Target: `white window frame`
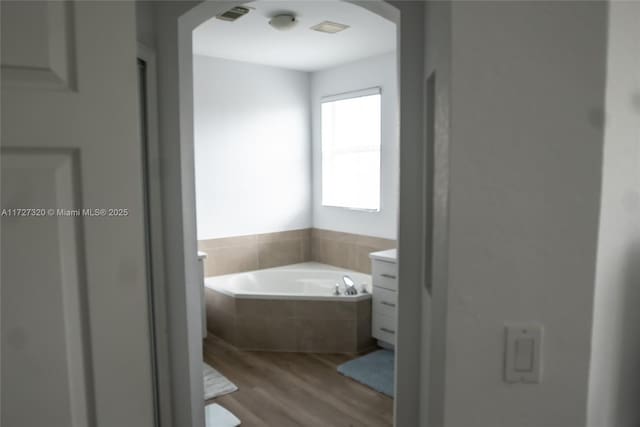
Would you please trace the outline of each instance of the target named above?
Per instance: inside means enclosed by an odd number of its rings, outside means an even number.
[[[371,87],[363,89],[325,96],[320,99],[320,129],[321,163],[321,172],[320,176],[321,186],[321,206],[328,207],[367,212],[380,212],[382,209],[382,87]],[[375,95],[380,95],[380,127],[379,131],[380,135],[380,143],[378,147],[379,155],[379,161],[378,197],[378,208],[365,208],[339,205],[325,202],[324,174],[325,170],[325,148],[322,129],[323,127],[322,106],[326,103],[355,98],[372,96]],[[353,152],[350,150],[345,150],[345,152]]]

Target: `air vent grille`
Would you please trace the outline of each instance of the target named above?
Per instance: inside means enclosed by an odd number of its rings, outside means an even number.
[[[220,14],[216,16],[218,19],[228,21],[234,21],[241,17],[245,15],[250,11],[247,7],[237,6]]]
[[[325,33],[334,34],[349,28],[349,26],[347,25],[330,21],[324,21],[310,28],[316,31]]]

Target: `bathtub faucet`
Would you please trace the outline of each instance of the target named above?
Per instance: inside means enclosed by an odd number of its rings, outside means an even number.
[[[343,281],[345,285],[345,295],[356,295],[359,293],[358,292],[355,286],[355,282],[347,275],[343,275]]]

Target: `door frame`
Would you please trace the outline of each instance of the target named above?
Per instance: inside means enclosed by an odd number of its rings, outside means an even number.
[[[152,351],[154,356],[152,362],[155,399],[156,425],[162,427],[171,425],[172,413],[171,376],[169,354],[169,339],[167,331],[167,315],[163,233],[162,212],[162,188],[160,178],[160,151],[158,120],[158,95],[156,54],[153,49],[139,42],[137,48],[137,60],[145,62],[145,110],[146,116],[141,122],[141,126],[146,125],[146,144],[141,140],[141,146],[146,164],[141,170],[146,175],[143,179],[148,206],[145,206],[148,225],[148,251],[147,256],[150,267],[148,292],[150,308],[149,315]]]
[[[159,2],[155,4],[159,71],[161,145],[163,161],[163,191],[167,301],[171,374],[173,421],[176,426],[204,426],[201,371],[202,353],[200,306],[200,290],[197,284],[197,251],[193,138],[193,100],[192,31],[203,22],[221,12],[246,1],[208,1]],[[399,68],[398,79],[400,110],[400,200],[398,246],[400,256],[398,277],[400,282],[396,368],[396,394],[393,423],[397,426],[419,426],[424,413],[430,390],[421,386],[421,378],[428,375],[424,345],[429,334],[422,325],[425,288],[423,282],[424,260],[432,255],[424,253],[423,233],[415,232],[424,226],[421,186],[414,185],[422,178],[424,139],[423,93],[425,58],[425,1],[349,0],[355,4],[397,23]]]

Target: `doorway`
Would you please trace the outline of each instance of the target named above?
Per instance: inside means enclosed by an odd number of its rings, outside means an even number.
[[[165,211],[173,220],[167,222],[168,239],[172,241],[172,247],[167,249],[168,280],[177,283],[169,287],[169,309],[172,313],[171,335],[180,338],[171,344],[172,362],[174,367],[173,385],[180,394],[198,396],[202,373],[197,361],[202,350],[199,334],[201,318],[198,310],[200,289],[197,285],[197,262],[195,258],[197,243],[195,217],[192,213],[195,199],[193,169],[193,88],[191,58],[193,29],[208,19],[242,2],[204,2],[193,8],[187,5],[159,4],[160,48],[164,51],[163,67],[169,70],[161,79],[161,91],[165,91],[166,101],[162,106],[163,141],[166,169],[170,177],[180,176],[180,186],[173,177],[164,202]],[[419,391],[421,378],[415,373],[419,370],[421,331],[415,321],[420,315],[422,292],[421,280],[422,236],[414,231],[422,226],[421,209],[415,202],[422,199],[412,184],[420,173],[416,168],[414,159],[422,159],[422,146],[411,142],[422,135],[421,121],[422,105],[421,89],[423,84],[422,71],[424,8],[420,2],[394,3],[394,7],[385,2],[371,1],[356,4],[396,22],[402,21],[399,40],[401,71],[399,75],[401,98],[400,102],[401,160],[413,166],[401,169],[400,223],[399,246],[404,257],[399,267],[400,281],[406,283],[400,296],[405,327],[399,335],[397,391],[400,398],[395,400],[396,409],[396,425],[414,425],[418,420],[420,409]],[[176,419],[184,419],[184,423],[198,425],[197,401],[178,402],[174,401]],[[187,289],[177,287],[178,282],[187,280]],[[189,330],[188,336],[180,335],[183,330]],[[187,368],[190,375],[183,375]],[[179,138],[180,146],[174,145]]]
[[[205,361],[239,387],[239,391],[206,401],[237,408],[247,417],[261,417],[267,424],[300,425],[307,419],[333,426],[339,418],[354,425],[391,426],[397,294],[396,273],[397,220],[399,161],[396,37],[395,23],[347,2],[261,2],[232,8],[198,26],[193,33],[193,58],[195,190],[198,248],[204,255],[208,327],[213,336],[205,341]],[[267,356],[270,351],[288,358],[289,368],[305,375],[307,382],[297,382]],[[264,366],[264,378],[258,372],[249,379],[235,359]],[[258,399],[251,392],[257,388],[271,390],[262,400],[270,402],[252,411],[250,403]],[[300,409],[283,418],[278,402]],[[270,276],[295,277],[289,282],[271,283]],[[386,269],[371,279],[372,263]],[[392,249],[388,258],[371,258],[378,252]],[[349,410],[340,407],[352,399],[360,403]],[[317,404],[300,407],[301,395]],[[344,280],[353,280],[349,295]],[[327,359],[326,354],[352,354]],[[330,396],[320,391],[329,388],[335,391]],[[226,348],[234,357],[224,357]],[[239,288],[230,290],[226,281]]]

